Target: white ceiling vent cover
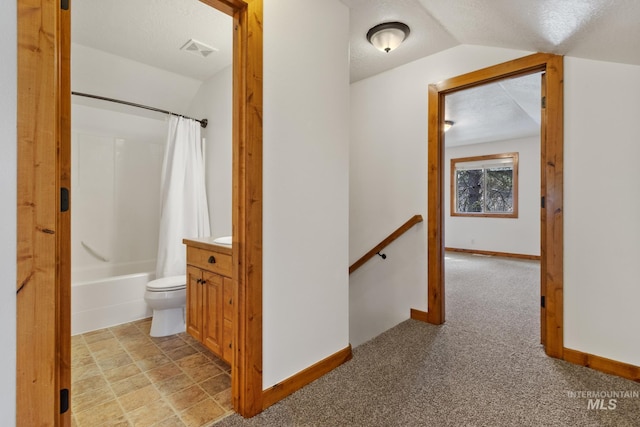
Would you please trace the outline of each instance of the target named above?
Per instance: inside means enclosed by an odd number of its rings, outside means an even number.
[[[194,54],[202,57],[206,57],[210,54],[219,50],[207,45],[194,39],[191,39],[183,45],[180,49]]]

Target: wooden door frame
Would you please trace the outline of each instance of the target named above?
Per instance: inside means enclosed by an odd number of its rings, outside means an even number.
[[[541,139],[541,196],[544,200],[544,205],[541,209],[541,295],[545,300],[545,307],[541,312],[542,323],[546,333],[545,351],[550,357],[563,358],[563,340],[563,57],[550,54],[538,53],[452,78],[429,86],[428,101],[428,263],[428,310],[426,318],[429,323],[442,324],[445,320],[444,273],[444,99],[447,94],[507,78],[538,72],[546,72],[546,113],[542,121],[544,135]]]
[[[17,0],[18,52],[17,113],[17,258],[16,419],[18,425],[47,425],[70,426],[70,410],[60,414],[60,389],[70,389],[70,211],[61,212],[61,187],[70,188],[70,10],[61,10],[61,2],[46,0]],[[262,116],[263,0],[200,0],[234,18],[233,107],[233,271],[235,286],[234,338],[235,342],[232,371],[232,399],[235,410],[243,416],[252,416],[262,411]]]

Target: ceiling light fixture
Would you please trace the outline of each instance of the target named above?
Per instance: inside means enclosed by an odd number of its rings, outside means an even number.
[[[410,34],[410,29],[406,24],[399,22],[387,22],[372,27],[367,33],[367,40],[375,47],[379,50],[387,53],[398,47]]]
[[[451,129],[451,128],[454,124],[454,122],[450,120],[445,120],[444,123],[444,132],[446,132]]]

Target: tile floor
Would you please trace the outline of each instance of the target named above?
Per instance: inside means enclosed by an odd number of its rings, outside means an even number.
[[[186,333],[154,339],[148,335],[151,319],[144,319],[139,321],[78,335],[72,337],[72,426],[81,427],[115,426],[192,427],[209,426],[214,422],[232,413],[230,367]]]

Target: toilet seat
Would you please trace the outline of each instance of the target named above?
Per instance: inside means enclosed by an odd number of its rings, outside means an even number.
[[[172,276],[154,280],[147,283],[146,290],[152,292],[164,292],[180,290],[186,289],[186,276]]]

